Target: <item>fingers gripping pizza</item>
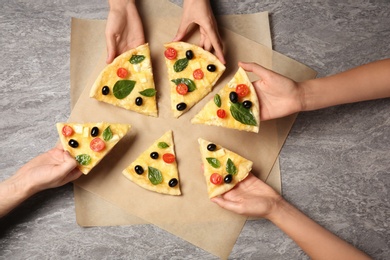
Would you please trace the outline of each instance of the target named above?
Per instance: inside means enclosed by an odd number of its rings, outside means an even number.
[[[165,50],[164,54],[171,88],[171,107],[174,117],[178,117],[187,111],[198,102],[202,99],[210,92],[217,81],[225,70],[225,66],[211,53],[195,45],[183,42],[174,42],[163,45],[165,46]]]
[[[78,163],[78,167],[83,174],[88,174],[92,168],[96,166],[108,153],[127,133],[131,126],[127,124],[113,124],[102,122],[100,123],[57,123],[56,126],[63,148],[71,154],[75,158]]]
[[[148,190],[154,191],[159,193],[173,195],[180,195],[181,193],[179,185],[179,179],[175,153],[173,140],[172,131],[168,131],[160,138],[156,141],[123,171],[123,175],[138,185]]]
[[[199,137],[198,141],[200,145],[200,149],[208,194],[210,198],[220,195],[230,190],[241,181],[247,177],[252,168],[253,163],[252,162],[229,150]]]
[[[134,49],[128,51],[115,58],[111,64],[107,65],[97,78],[90,91],[90,97],[94,98],[101,101],[149,116],[157,117],[156,93],[153,76],[149,46],[147,43]]]
[[[215,95],[213,100],[209,101],[195,117],[191,121],[191,123],[198,124],[202,124],[218,126],[258,133],[260,124],[260,111],[258,98],[255,90],[245,71],[240,67],[233,78]]]

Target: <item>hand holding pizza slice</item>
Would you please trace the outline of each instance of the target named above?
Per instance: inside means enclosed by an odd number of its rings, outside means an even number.
[[[78,167],[83,174],[88,174],[108,153],[127,133],[131,126],[127,124],[113,124],[105,122],[98,123],[57,123],[56,126],[63,149],[67,151],[75,158],[78,163]]]
[[[241,181],[247,177],[252,168],[253,162],[221,146],[205,140],[199,137],[198,141],[200,145],[200,149],[207,188],[209,198],[218,196],[230,190]]]

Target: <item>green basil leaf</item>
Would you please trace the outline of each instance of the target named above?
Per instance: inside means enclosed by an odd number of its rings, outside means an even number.
[[[76,161],[81,165],[85,166],[91,163],[91,157],[87,154],[80,154],[75,157]]]
[[[214,97],[214,103],[219,107],[221,107],[221,99],[219,95],[220,94],[216,94]]]
[[[220,161],[218,159],[210,157],[206,158],[206,159],[210,165],[214,168],[219,168],[221,165]]]
[[[104,141],[109,141],[113,136],[113,134],[110,128],[110,126],[109,126],[103,131],[103,135],[102,133]]]
[[[189,60],[187,58],[184,58],[180,59],[175,62],[173,67],[175,72],[180,72],[184,70],[188,65]]]
[[[242,104],[243,103],[236,102],[238,103],[231,103],[230,110],[231,113],[234,119],[246,125],[258,126],[255,118],[249,109],[245,108]]]
[[[164,149],[169,147],[169,145],[165,142],[159,142],[158,145],[159,148]]]
[[[153,88],[147,88],[149,89],[145,89],[145,90],[138,92],[142,95],[147,97],[151,97],[155,96],[156,92],[157,91]]]
[[[136,82],[131,80],[118,80],[115,84],[113,88],[113,92],[114,96],[118,99],[122,99],[126,97],[131,93],[134,88]]]
[[[181,83],[184,83],[188,88],[188,92],[192,92],[192,91],[196,90],[196,85],[194,81],[190,79],[186,78],[179,78],[171,80],[173,82],[177,85]]]
[[[132,56],[129,61],[132,64],[137,64],[142,62],[145,58],[145,56],[143,55],[132,55]]]
[[[234,175],[238,174],[237,173],[237,169],[233,162],[230,158],[228,158],[226,166],[226,170],[229,174]]]
[[[157,169],[149,166],[148,169],[148,177],[152,184],[155,185],[160,184],[163,180],[163,178],[161,172]]]

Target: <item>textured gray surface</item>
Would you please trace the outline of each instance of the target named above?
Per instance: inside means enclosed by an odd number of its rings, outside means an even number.
[[[390,230],[389,226],[390,212],[389,192],[390,180],[390,104],[389,99],[346,105],[300,114],[281,152],[281,165],[283,193],[287,199],[315,220],[376,259],[388,259],[390,255]],[[51,148],[57,140],[57,134],[53,126],[56,122],[66,120],[70,112],[69,81],[70,35],[70,17],[106,19],[108,7],[105,0],[68,0],[64,1],[24,0],[0,0],[0,88],[1,180],[13,174],[20,166],[33,157]],[[152,225],[144,225],[128,227],[107,227],[81,228],[75,222],[73,195],[71,184],[60,188],[43,192],[33,197],[8,216],[0,220],[0,259],[205,259],[216,259],[212,255]],[[236,14],[269,11],[274,49],[311,67],[319,72],[319,76],[324,76],[375,60],[390,57],[390,2],[361,0],[349,1],[253,1],[222,1],[212,1],[216,14]],[[230,259],[306,259],[305,254],[285,235],[268,221],[261,220],[247,222],[231,254]]]

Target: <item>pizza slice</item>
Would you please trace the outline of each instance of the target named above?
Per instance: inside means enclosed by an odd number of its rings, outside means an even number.
[[[148,190],[164,194],[175,195],[180,195],[181,193],[179,183],[179,179],[173,139],[172,131],[168,131],[160,138],[156,141],[122,172],[124,176],[138,185]]]
[[[147,43],[134,49],[128,51],[115,58],[113,62],[105,67],[95,81],[90,91],[90,97],[117,106],[149,116],[157,117],[156,91],[154,83],[149,45]]]
[[[168,76],[170,83],[171,108],[173,112],[174,118],[178,117],[187,111],[203,98],[210,92],[217,81],[225,70],[225,66],[211,53],[198,46],[183,42],[172,42],[164,45],[165,49],[165,59],[168,72]]]
[[[94,168],[108,153],[126,134],[131,127],[129,124],[114,124],[103,122],[98,123],[57,123],[56,126],[63,148],[70,153],[70,155],[74,157],[78,163],[78,167],[83,174],[88,174],[92,168]]]
[[[232,79],[214,96],[213,100],[211,100],[203,107],[201,111],[197,113],[191,121],[190,123],[212,125],[258,133],[260,124],[260,108],[257,94],[245,71],[240,67]]]
[[[237,154],[221,146],[205,140],[199,137],[198,142],[199,142],[204,172],[209,198],[211,198],[222,194],[230,190],[241,181],[247,177],[252,168],[253,163]]]

